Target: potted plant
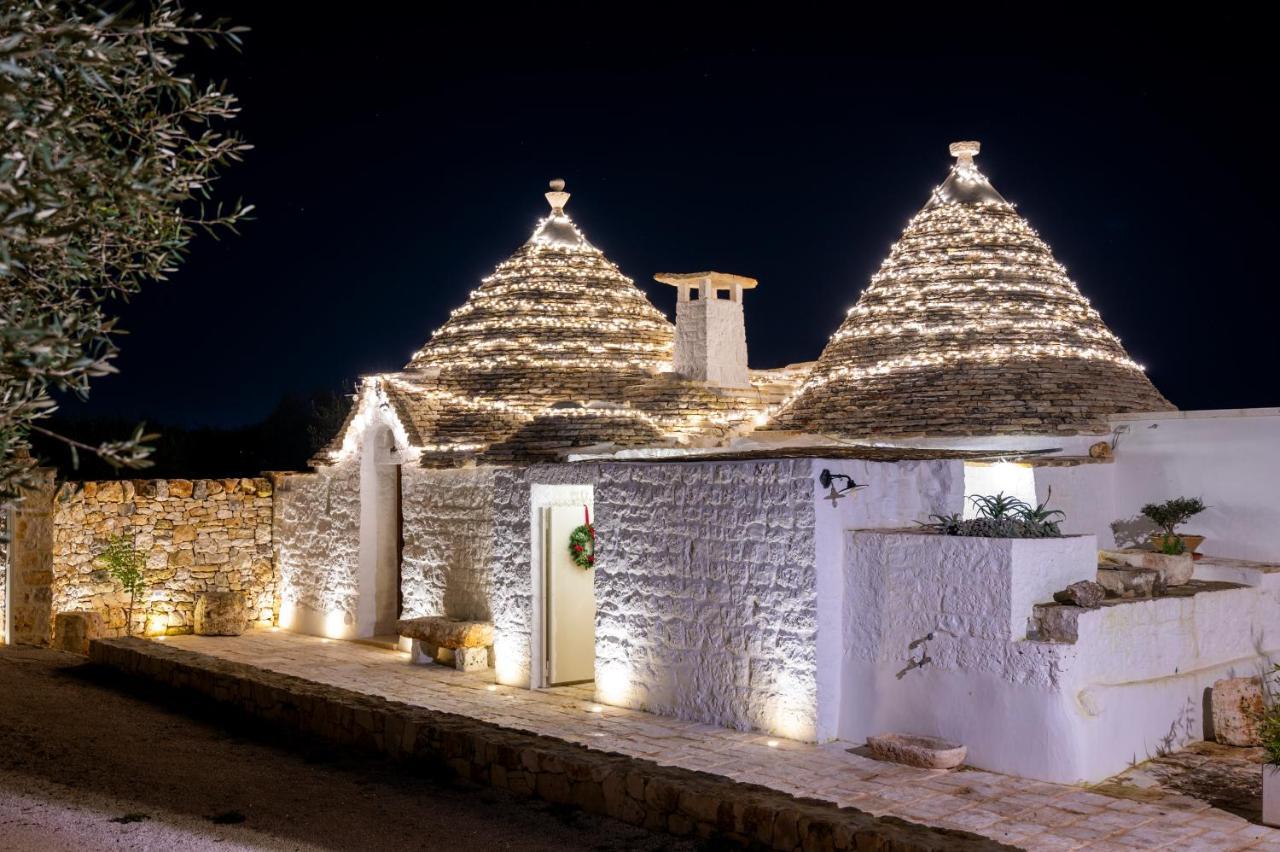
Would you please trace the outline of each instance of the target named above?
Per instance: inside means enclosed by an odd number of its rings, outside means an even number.
[[[1196,551],[1205,539],[1202,535],[1177,534],[1176,528],[1207,508],[1200,498],[1179,497],[1160,503],[1148,504],[1142,507],[1141,513],[1162,530],[1151,535],[1150,540],[1154,550],[1169,555],[1175,555],[1190,551],[1195,560],[1201,557]]]

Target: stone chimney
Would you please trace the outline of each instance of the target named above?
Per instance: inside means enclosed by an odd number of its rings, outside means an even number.
[[[677,287],[676,333],[674,371],[683,378],[728,388],[744,388],[750,385],[742,298],[744,290],[755,288],[758,281],[742,276],[710,271],[694,273],[662,273],[655,276],[655,280]]]

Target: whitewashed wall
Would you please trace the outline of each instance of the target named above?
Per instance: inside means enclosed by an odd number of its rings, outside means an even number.
[[[603,699],[668,715],[738,728],[763,730],[801,739],[814,738],[816,697],[816,596],[814,558],[813,481],[808,460],[605,465],[595,495],[600,551],[596,572],[597,614],[597,687]]]
[[[491,609],[495,631],[496,678],[502,683],[529,687],[532,673],[531,649],[535,623],[532,566],[532,517],[531,486],[536,483],[549,484],[596,485],[600,478],[600,466],[588,464],[561,464],[518,468],[497,468],[493,474],[493,532]]]
[[[289,474],[281,477],[275,492],[274,525],[273,534],[281,600],[280,625],[288,629],[319,635],[342,637],[355,635],[359,562],[360,466],[357,458],[308,474]]]
[[[469,620],[488,621],[492,619],[491,607],[494,549],[494,469],[430,470],[405,465],[401,481],[404,542],[401,569],[404,618],[432,615],[443,615]]]
[[[846,690],[859,691],[862,684],[848,682],[842,638],[845,625],[845,579],[847,534],[849,530],[912,527],[933,515],[960,512],[964,494],[964,469],[959,461],[926,461],[882,463],[853,460],[816,460],[810,461],[811,498],[814,502],[816,583],[818,626],[817,664],[818,696],[817,738],[824,741],[838,735],[840,709]],[[859,485],[867,485],[832,502],[816,481],[823,469],[850,476]]]
[[[1139,418],[1116,418],[1112,423],[1127,425],[1130,432],[1120,437],[1116,458],[1116,518],[1135,517],[1143,504],[1183,496],[1201,496],[1210,508],[1187,524],[1184,531],[1207,536],[1200,550],[1205,554],[1262,561],[1280,559],[1280,408],[1235,411],[1174,412]]]
[[[967,745],[972,766],[1065,784],[1099,781],[1139,761],[1203,736],[1203,691],[1219,678],[1260,672],[1280,648],[1280,576],[1258,575],[1259,587],[1126,603],[1095,610],[1075,610],[1079,639],[1072,644],[1010,639],[1006,593],[1013,578],[1041,573],[1046,564],[1074,560],[1083,575],[1095,569],[1092,537],[1015,542],[867,531],[851,533],[846,600],[846,688],[840,720],[840,736],[857,741],[871,734],[895,731],[941,736]],[[1026,552],[1007,560],[995,551],[1021,544]],[[1069,576],[1046,579],[1042,596]]]

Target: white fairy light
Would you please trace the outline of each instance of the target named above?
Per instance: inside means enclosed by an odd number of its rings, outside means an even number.
[[[1111,332],[1039,235],[991,185],[973,161],[980,149],[977,142],[958,142],[951,147],[956,160],[946,181],[932,191],[929,202],[910,221],[826,348],[817,366],[779,409],[784,424],[795,420],[787,415],[810,405],[823,410],[821,399],[795,406],[798,400],[833,383],[846,383],[857,397],[859,381],[902,375],[905,381],[913,371],[936,370],[966,364],[998,366],[1032,363],[1038,360],[1059,359],[1105,364],[1140,375],[1144,368],[1127,356],[1118,337]]]

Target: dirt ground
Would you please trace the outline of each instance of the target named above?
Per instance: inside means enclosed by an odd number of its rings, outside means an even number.
[[[647,850],[696,848],[606,819],[420,774],[367,756],[335,752],[307,743],[281,744],[252,727],[211,715],[209,710],[142,687],[120,685],[113,674],[85,665],[79,658],[47,650],[0,646],[0,850],[236,850],[241,849],[444,850]]]
[[[1233,747],[1211,742],[1194,742],[1182,750],[1159,756],[1128,771],[1095,788],[1098,792],[1144,801],[1159,801],[1170,796],[1189,796],[1261,825],[1262,789],[1262,766],[1266,759],[1265,749],[1258,747]]]

